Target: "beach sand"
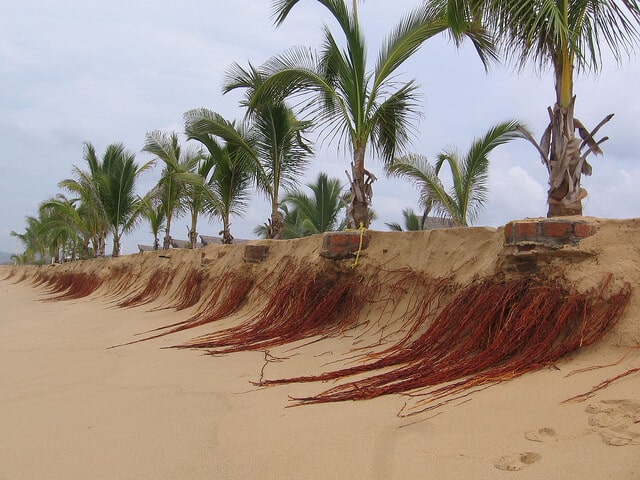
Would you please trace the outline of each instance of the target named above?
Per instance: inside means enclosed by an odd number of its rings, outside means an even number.
[[[308,345],[303,341],[267,349],[211,357],[202,350],[166,348],[245,320],[263,301],[256,293],[239,312],[219,321],[144,342],[109,348],[138,338],[137,334],[184,320],[199,308],[151,310],[168,304],[190,268],[212,272],[238,267],[263,276],[292,254],[316,263],[321,237],[276,243],[256,242],[271,247],[266,261],[258,265],[242,264],[242,247],[210,246],[201,252],[171,251],[169,259],[155,253],[51,267],[0,270],[0,322],[0,479],[384,479],[640,479],[640,373],[625,376],[581,402],[562,402],[628,370],[640,367],[640,328],[638,294],[640,283],[640,221],[596,221],[599,233],[582,241],[579,249],[592,253],[589,257],[549,259],[548,268],[566,265],[565,277],[580,289],[593,287],[596,277],[608,272],[632,285],[632,300],[616,327],[594,346],[581,349],[543,369],[487,387],[433,410],[410,416],[401,416],[422,399],[394,393],[369,400],[295,406],[290,398],[322,392],[342,380],[257,388],[251,381],[323,371],[329,361],[340,361],[353,345],[353,335],[338,335]],[[416,271],[444,273],[462,284],[493,272],[503,249],[504,235],[500,229],[455,229],[417,234],[372,233],[371,244],[360,259],[362,271],[410,267]],[[156,265],[173,265],[174,280],[153,303],[125,309],[113,305],[126,294],[107,282],[87,297],[57,301],[44,301],[53,295],[31,281],[39,271],[95,272],[112,279],[119,266],[126,266],[140,290]],[[378,309],[376,323],[392,322],[389,311]],[[361,315],[373,315],[373,307]]]

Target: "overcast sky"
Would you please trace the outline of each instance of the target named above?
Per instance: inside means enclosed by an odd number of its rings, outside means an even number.
[[[84,168],[82,142],[92,142],[100,156],[110,143],[121,142],[134,153],[139,164],[151,158],[140,151],[148,130],[183,131],[182,113],[193,108],[207,107],[230,119],[241,119],[244,112],[238,105],[240,94],[221,95],[224,72],[233,62],[258,64],[294,45],[319,46],[322,24],[327,23],[339,34],[322,8],[312,0],[301,1],[280,29],[273,28],[268,0],[199,1],[115,0],[108,2],[29,0],[0,2],[0,251],[15,253],[24,250],[8,232],[24,232],[26,215],[36,215],[39,202],[59,192],[58,181],[70,177],[74,165]],[[514,117],[526,123],[539,137],[547,122],[546,107],[555,101],[550,73],[537,74],[533,69],[515,73],[512,68],[495,66],[487,74],[469,45],[458,51],[445,37],[430,40],[401,70],[404,79],[416,78],[422,89],[423,113],[411,151],[433,158],[444,148],[454,146],[465,152],[475,136],[480,136],[492,125]],[[575,89],[577,97],[576,116],[591,128],[610,112],[617,115],[600,132],[612,138],[603,145],[605,156],[592,158],[594,176],[582,180],[590,195],[584,202],[584,215],[621,218],[640,216],[640,165],[637,160],[640,143],[640,100],[636,89],[640,79],[638,60],[634,57],[621,68],[609,62],[601,75],[578,79]],[[546,215],[546,171],[533,148],[522,140],[497,148],[491,157],[490,199],[477,225],[498,226],[517,218]],[[402,208],[417,208],[418,191],[405,181],[385,179],[380,162],[369,156],[369,168],[380,178],[374,185],[374,208],[379,218],[371,227],[385,231],[385,222],[400,221]],[[418,0],[369,0],[361,4],[359,11],[372,60],[384,37],[407,11],[418,4]],[[318,149],[304,182],[312,181],[320,170],[346,181],[344,174],[350,155],[330,144]],[[269,217],[269,207],[263,196],[255,196],[246,217],[232,219],[232,232],[236,238],[254,238],[252,230]],[[137,243],[152,243],[145,224],[123,240],[123,253],[134,253]],[[160,165],[143,176],[138,188],[142,195],[160,178]],[[181,219],[172,226],[173,238],[187,238],[187,220]],[[217,235],[221,224],[201,221],[198,230],[200,234]]]

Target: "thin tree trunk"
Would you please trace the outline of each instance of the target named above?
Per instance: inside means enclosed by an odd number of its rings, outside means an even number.
[[[120,249],[120,234],[117,228],[114,228],[113,235],[113,242],[112,257],[116,258],[119,257]]]
[[[281,239],[284,231],[284,220],[279,210],[279,205],[277,200],[278,196],[278,192],[277,187],[273,193],[271,201],[272,201],[272,209],[271,216],[268,228],[267,238],[272,239]]]
[[[354,152],[354,159],[351,168],[352,172],[349,176],[350,180],[351,202],[347,209],[347,224],[348,228],[356,229],[362,227],[369,228],[369,206],[372,194],[371,185],[376,178],[366,171],[364,163],[365,146],[358,146]]]
[[[196,229],[197,223],[197,213],[193,214],[192,213],[191,222],[191,228],[189,232],[189,236],[190,246],[191,249],[195,249],[197,245],[197,233]]]
[[[106,249],[106,233],[104,230],[98,237],[97,253],[97,257],[99,258],[103,258],[105,257]]]
[[[224,244],[232,244],[233,242],[234,237],[231,235],[230,230],[230,225],[228,212],[223,218],[223,229],[218,233],[222,236],[221,243]]]
[[[163,240],[163,250],[169,250],[171,246],[171,238],[170,234],[171,222],[171,216],[167,214],[167,219],[165,231],[165,236]]]

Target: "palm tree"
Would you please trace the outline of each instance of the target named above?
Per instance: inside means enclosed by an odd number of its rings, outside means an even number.
[[[199,162],[202,158],[202,152],[189,149],[183,151],[176,133],[169,134],[156,130],[147,133],[144,146],[142,150],[155,156],[165,164],[160,179],[157,185],[157,191],[161,198],[166,222],[163,249],[168,250],[171,245],[171,231],[172,221],[184,208],[184,200],[187,184],[192,183],[197,184],[199,180],[194,174]]]
[[[140,216],[149,222],[150,233],[154,236],[153,250],[158,250],[160,247],[159,238],[160,232],[165,225],[165,210],[157,193],[157,191],[153,190],[140,199]]]
[[[136,182],[140,174],[154,164],[153,160],[139,167],[135,162],[135,155],[127,151],[121,143],[108,145],[100,161],[95,155],[95,151],[91,145],[87,143],[87,153],[90,158],[90,163],[95,169],[93,179],[97,188],[98,195],[106,218],[110,226],[113,239],[112,257],[119,257],[121,235],[133,229],[138,219],[138,197],[135,192]]]
[[[297,184],[298,178],[303,172],[312,151],[304,137],[304,133],[310,126],[309,122],[298,121],[284,102],[268,102],[252,113],[247,124],[237,128],[235,123],[228,121],[218,114],[206,109],[193,110],[185,113],[186,131],[190,137],[197,138],[208,135],[222,139],[233,153],[234,162],[245,165],[241,168],[252,171],[259,190],[266,194],[271,206],[270,230],[268,238],[281,238],[283,227],[278,200],[282,189],[288,189]],[[263,80],[254,69],[245,71],[236,65],[235,74],[236,83],[227,85],[227,91],[241,87],[246,88],[248,97],[254,89],[253,85],[259,84]]]
[[[10,235],[16,237],[23,245],[25,249],[24,253],[20,256],[20,260],[26,263],[33,263],[37,262],[42,264],[46,259],[47,246],[41,232],[40,224],[41,225],[40,219],[33,216],[28,216],[25,218],[27,226],[24,233],[18,233],[14,231],[10,231]]]
[[[91,241],[92,229],[90,216],[84,217],[82,206],[77,199],[67,199],[63,194],[59,194],[45,201],[40,204],[39,211],[42,224],[41,229],[50,237],[57,239],[56,251],[60,251],[65,247],[71,247],[72,251],[61,254],[63,259],[68,256],[72,259],[79,257],[83,259],[89,258],[89,245]],[[81,252],[75,250],[76,244]]]
[[[412,208],[407,208],[402,210],[402,214],[404,219],[404,229],[399,223],[395,222],[385,223],[386,226],[392,231],[400,232],[405,231],[420,231],[425,230],[427,215],[418,216]]]
[[[61,180],[58,185],[62,188],[75,195],[74,202],[79,202],[78,211],[87,233],[93,246],[94,255],[104,258],[106,238],[110,225],[102,200],[98,183],[98,178],[100,174],[100,163],[97,158],[94,147],[89,143],[85,143],[83,157],[89,167],[89,171],[73,166],[74,178]]]
[[[467,17],[455,25],[442,15],[437,18],[429,7],[422,7],[407,15],[395,29],[380,50],[374,71],[367,70],[366,44],[358,22],[356,9],[349,10],[345,0],[318,0],[333,16],[338,23],[344,36],[346,47],[341,48],[328,27],[324,27],[324,43],[318,55],[307,49],[297,48],[270,60],[263,68],[264,82],[251,98],[250,108],[257,108],[268,99],[285,97],[292,94],[309,93],[313,96],[307,106],[312,109],[327,138],[338,142],[353,152],[350,179],[351,201],[347,211],[348,226],[352,228],[368,227],[370,219],[368,211],[372,196],[372,184],[376,177],[365,168],[365,153],[370,146],[386,163],[391,162],[398,152],[408,145],[413,121],[418,112],[418,87],[414,81],[398,84],[397,69],[417,51],[425,40],[449,29],[457,42],[465,36],[471,37],[484,62],[492,53],[488,39],[478,24]],[[275,0],[276,23],[281,24],[300,0]]]
[[[554,75],[556,100],[553,108],[547,108],[550,121],[538,144],[529,134],[528,139],[535,145],[549,174],[548,216],[582,215],[582,199],[588,194],[581,186],[581,174],[590,175],[593,169],[587,161],[588,154],[601,154],[600,144],[608,137],[596,140],[595,136],[600,129],[613,115],[608,115],[591,131],[575,117],[574,73],[582,71],[596,73],[602,68],[602,49],[608,49],[619,63],[632,51],[639,38],[640,8],[636,1],[586,0],[577,1],[561,0],[479,0],[472,3],[482,9],[486,24],[493,29],[507,57],[522,67],[531,60],[541,68],[552,68]],[[434,0],[438,3],[449,3],[449,0]],[[575,137],[578,129],[580,139]]]
[[[252,65],[245,69],[235,63],[227,72],[224,93],[240,88],[245,90],[245,99],[241,104],[248,108],[247,115],[255,133],[255,148],[259,160],[257,181],[259,189],[267,195],[271,206],[270,231],[269,238],[281,238],[284,226],[279,210],[279,202],[281,190],[288,191],[297,186],[313,152],[304,136],[311,126],[311,122],[298,120],[284,101],[271,98],[262,101],[250,109],[255,93],[265,83],[266,77]]]
[[[329,178],[326,173],[321,172],[314,183],[306,184],[312,190],[312,197],[298,190],[292,192],[285,196],[282,201],[285,205],[293,207],[299,226],[303,236],[335,230],[341,227],[338,221],[338,215],[342,207],[347,202],[338,178]]]
[[[237,125],[206,109],[188,112],[185,116],[185,132],[190,140],[197,140],[209,151],[206,161],[206,165],[202,165],[201,172],[207,171],[206,177],[212,172],[206,183],[206,188],[204,198],[205,210],[212,216],[220,218],[223,224],[223,228],[220,232],[223,244],[230,244],[234,241],[230,231],[230,219],[232,215],[240,216],[245,212],[248,205],[249,187],[251,182],[255,177],[255,158],[253,154],[252,141],[243,125]],[[222,144],[217,140],[216,136],[227,140]]]
[[[420,189],[420,201],[425,208],[430,206],[438,213],[453,220],[456,226],[467,226],[476,220],[487,199],[488,191],[487,187],[489,163],[488,156],[494,148],[516,138],[522,138],[526,128],[517,121],[511,120],[492,127],[481,137],[475,140],[467,153],[462,157],[454,150],[444,151],[439,154],[435,166],[431,165],[423,155],[408,155],[387,167],[388,174],[406,178],[414,182]],[[453,183],[452,189],[448,192],[439,177],[440,170],[445,162],[449,166]]]

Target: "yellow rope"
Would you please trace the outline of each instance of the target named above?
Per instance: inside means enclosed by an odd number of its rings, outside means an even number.
[[[357,267],[361,251],[362,251],[363,239],[365,230],[366,230],[362,222],[361,222],[358,230],[360,231],[360,235],[358,251],[357,250],[355,261],[351,264],[351,268],[355,268]]]

